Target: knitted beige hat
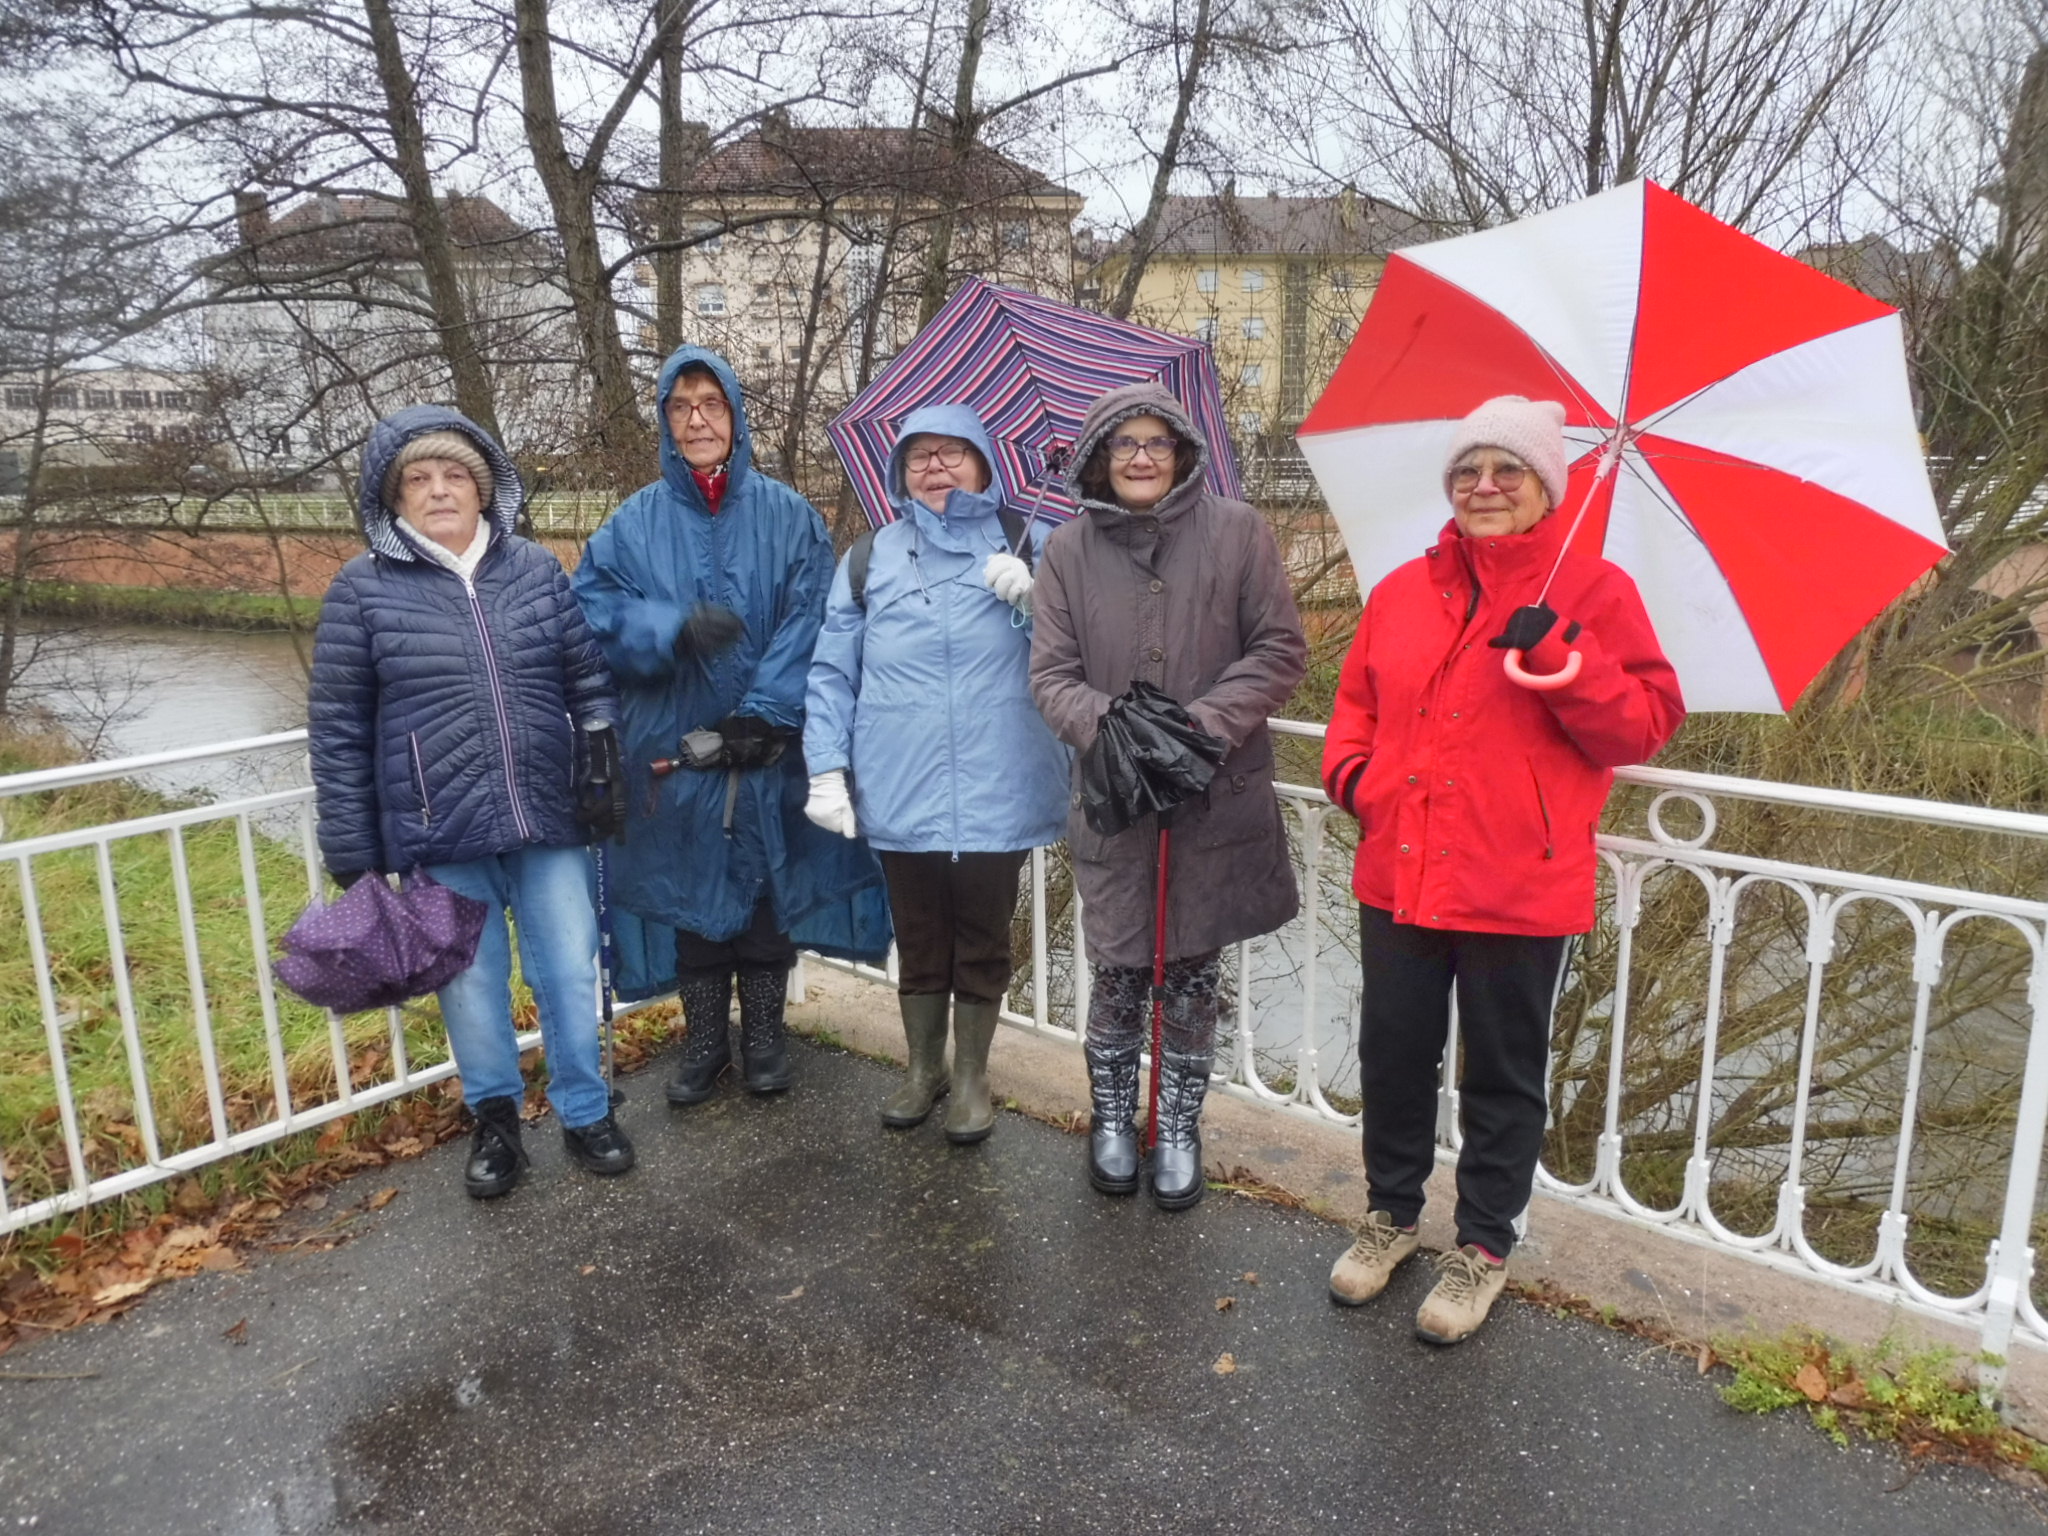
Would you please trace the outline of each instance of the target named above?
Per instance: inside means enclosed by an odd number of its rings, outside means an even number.
[[[1538,474],[1554,509],[1565,500],[1569,462],[1561,431],[1566,417],[1565,407],[1557,401],[1532,401],[1521,395],[1505,395],[1489,399],[1459,422],[1453,433],[1445,463],[1445,485],[1448,490],[1450,476],[1460,460],[1474,448],[1488,446],[1510,452]]]
[[[492,505],[495,483],[486,459],[475,444],[463,433],[451,429],[422,433],[408,440],[395,456],[384,478],[382,490],[385,504],[395,512],[398,507],[402,473],[407,466],[425,459],[443,459],[461,464],[468,470],[479,488],[481,509],[488,513]]]

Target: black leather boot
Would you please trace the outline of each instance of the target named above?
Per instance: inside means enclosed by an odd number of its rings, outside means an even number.
[[[521,1142],[519,1100],[508,1095],[483,1099],[472,1111],[475,1121],[471,1151],[464,1172],[465,1190],[472,1198],[485,1199],[505,1195],[515,1186],[527,1161]]]
[[[1167,1049],[1162,1053],[1159,1098],[1159,1124],[1153,1155],[1152,1180],[1155,1203],[1163,1210],[1182,1210],[1199,1203],[1205,1192],[1199,1124],[1209,1082],[1212,1056],[1187,1056]]]
[[[602,1176],[615,1176],[629,1171],[635,1165],[636,1155],[631,1143],[610,1112],[589,1125],[563,1128],[564,1147],[571,1159],[588,1171]]]
[[[782,1092],[790,1087],[795,1079],[786,1046],[785,1009],[789,968],[743,967],[738,973],[742,1070],[742,1084],[748,1092],[759,1095]]]
[[[1093,1107],[1088,1146],[1088,1177],[1093,1188],[1106,1195],[1134,1194],[1139,1184],[1140,1144],[1135,1122],[1139,1081],[1139,1051],[1109,1054],[1088,1046],[1084,1052],[1090,1078]]]
[[[665,1086],[665,1094],[670,1104],[688,1107],[713,1097],[718,1079],[731,1064],[729,1032],[732,974],[727,970],[705,970],[678,974],[678,995],[687,1027],[677,1071]]]

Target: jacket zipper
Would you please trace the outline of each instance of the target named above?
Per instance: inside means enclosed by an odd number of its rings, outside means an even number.
[[[956,594],[960,584],[955,582],[946,604],[948,610],[942,621],[948,724],[948,760],[955,768],[948,776],[951,805],[952,835],[952,862],[959,862],[960,827],[957,736],[954,695],[955,672],[952,663],[952,618],[957,606]],[[920,565],[918,572],[921,587],[924,580]],[[926,591],[926,601],[930,602],[930,593]],[[913,562],[917,554],[913,551]]]
[[[1554,859],[1554,840],[1546,801],[1532,760],[1526,760],[1528,766],[1537,802],[1544,827],[1545,845],[1543,857],[1547,860]]]
[[[408,736],[414,770],[422,804],[422,817],[424,826],[431,827],[432,815],[430,799],[424,774],[423,763],[418,744],[416,732],[409,732]]]
[[[523,843],[532,841],[532,833],[522,810],[512,748],[509,716],[483,608],[473,581],[464,578],[464,584],[480,639],[500,738],[509,799],[516,827]]]

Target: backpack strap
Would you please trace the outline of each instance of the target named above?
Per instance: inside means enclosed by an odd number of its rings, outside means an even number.
[[[852,598],[861,611],[866,612],[866,585],[876,531],[870,529],[859,536],[850,547],[847,556],[847,566]]]

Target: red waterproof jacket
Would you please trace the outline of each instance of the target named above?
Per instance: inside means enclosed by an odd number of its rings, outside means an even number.
[[[1360,902],[1392,912],[1396,921],[1453,930],[1544,936],[1584,933],[1593,923],[1596,867],[1594,835],[1617,766],[1647,761],[1685,718],[1681,692],[1629,575],[1600,557],[1568,551],[1546,601],[1560,620],[1523,661],[1529,672],[1555,673],[1576,648],[1583,668],[1574,683],[1551,693],[1524,689],[1504,676],[1503,651],[1488,646],[1516,608],[1534,602],[1557,554],[1565,520],[1551,515],[1520,536],[1467,539],[1448,523],[1435,546],[1383,579],[1370,594],[1342,674],[1323,759],[1324,788],[1362,824],[1352,886]]]

